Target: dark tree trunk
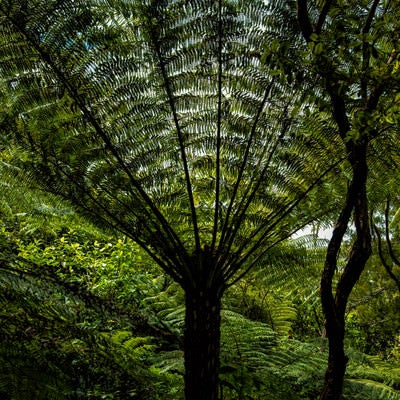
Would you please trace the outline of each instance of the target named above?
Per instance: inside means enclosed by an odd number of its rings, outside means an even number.
[[[321,395],[321,399],[328,400],[335,400],[341,398],[344,380],[344,376],[348,359],[344,351],[344,320],[342,325],[340,326],[336,335],[331,335],[329,342],[329,350],[328,365],[325,376],[324,386]]]
[[[314,64],[316,75],[323,78],[324,85],[332,106],[332,115],[338,127],[338,133],[346,147],[347,158],[352,168],[352,180],[348,188],[346,199],[329,243],[324,268],[321,279],[321,299],[323,311],[326,320],[325,329],[329,344],[328,368],[326,372],[324,385],[320,400],[337,400],[341,398],[347,361],[344,351],[345,311],[350,294],[360,276],[371,253],[371,239],[369,227],[367,192],[366,188],[368,172],[367,161],[368,141],[379,132],[371,132],[370,127],[366,133],[359,129],[360,137],[353,140],[349,135],[353,125],[347,113],[352,107],[351,102],[347,104],[349,86],[338,84],[337,76],[339,71],[335,63],[330,61],[329,53],[323,53],[314,57]],[[320,13],[314,23],[310,16],[307,0],[297,0],[297,18],[302,35],[308,43],[312,41],[312,33],[320,35],[331,8],[335,5],[334,1],[325,1]],[[333,288],[333,278],[337,268],[337,261],[345,233],[353,213],[356,230],[356,236],[345,267],[334,292]],[[367,89],[368,83],[362,77],[360,83],[362,100],[364,101],[364,112],[371,112],[376,109],[384,88],[383,82]],[[372,4],[363,28],[363,33],[369,33],[379,2],[375,0]],[[365,72],[369,67],[369,58],[364,58]],[[388,64],[392,63],[393,59],[389,58]]]
[[[186,290],[185,297],[186,308],[185,325],[184,350],[185,364],[185,400],[218,400],[218,385],[219,362],[220,346],[221,298],[218,289],[209,288],[204,290],[198,289]]]
[[[347,362],[347,358],[344,351],[345,319],[346,306],[351,292],[359,278],[371,253],[371,239],[369,226],[368,205],[366,187],[368,171],[366,159],[367,155],[367,141],[364,143],[348,145],[349,157],[353,172],[353,178],[349,186],[345,203],[338,219],[328,247],[324,269],[321,280],[321,300],[324,314],[326,321],[325,325],[329,346],[328,367],[325,376],[324,386],[321,395],[320,400],[337,400],[341,399]],[[337,266],[337,259],[341,246],[352,212],[356,229],[356,237],[349,254],[347,262],[337,284],[335,294],[333,294],[332,283]]]

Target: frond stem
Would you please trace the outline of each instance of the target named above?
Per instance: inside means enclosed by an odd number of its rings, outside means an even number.
[[[169,106],[171,110],[176,131],[185,175],[186,187],[189,199],[189,203],[192,219],[196,251],[199,255],[201,248],[200,239],[198,226],[196,209],[195,205],[192,185],[190,175],[184,140],[183,133],[179,121],[176,109],[174,97],[172,91],[170,80],[167,73],[164,58],[162,54],[158,38],[156,36],[154,31],[150,29],[150,34],[155,50],[158,61],[158,65],[160,69],[165,90],[168,100]]]
[[[138,182],[134,177],[118,152],[112,144],[106,133],[102,128],[97,120],[92,114],[82,99],[77,90],[72,84],[73,80],[68,78],[63,72],[55,63],[52,58],[29,34],[19,22],[2,10],[4,15],[21,33],[38,53],[42,60],[50,67],[76,103],[79,108],[86,119],[92,126],[99,137],[103,140],[106,147],[124,171],[141,197],[157,218],[164,230],[167,236],[171,238],[174,245],[181,250],[185,251],[183,244],[165,218]]]
[[[294,234],[307,226],[318,218],[318,216],[313,216],[313,217],[304,222],[301,226],[298,226],[289,232],[281,236],[272,243],[265,248],[250,264],[245,270],[232,281],[227,284],[229,288],[230,287],[242,279],[259,261],[263,257],[267,254],[270,249],[275,247],[278,244],[289,238]],[[239,269],[237,268],[227,272],[225,276],[227,282],[232,278],[237,271]],[[243,265],[242,259],[238,263],[239,266]],[[269,240],[267,237],[265,241]]]
[[[389,226],[389,216],[390,206],[390,202],[389,198],[386,202],[385,211],[385,236],[388,248],[389,254],[391,258],[396,265],[400,267],[400,261],[396,256],[394,253],[393,247],[392,245],[392,241],[390,237]]]
[[[370,56],[369,45],[366,40],[366,37],[370,30],[377,8],[379,4],[380,0],[375,0],[371,7],[368,14],[365,24],[362,30],[363,43],[362,54],[362,71],[364,75],[361,78],[361,95],[362,99],[367,100],[367,79],[366,74],[369,66],[371,54]]]
[[[225,259],[223,261],[224,263],[233,245],[237,233],[245,218],[246,213],[254,198],[269,169],[272,158],[279,145],[279,144],[289,128],[289,124],[287,122],[284,126],[271,149],[267,145],[260,158],[261,161],[268,150],[270,150],[268,158],[264,167],[261,172],[259,177],[252,189],[251,185],[249,185],[232,219],[232,223],[230,227],[227,227],[227,244],[224,248]],[[284,113],[286,113],[287,107],[286,105]]]
[[[345,155],[328,168],[311,183],[306,190],[305,190],[291,202],[283,206],[278,212],[271,215],[272,217],[252,232],[245,244],[242,244],[236,253],[239,259],[240,255],[251,241],[254,237],[260,236],[260,238],[253,244],[242,258],[240,258],[240,264],[243,265],[251,255],[269,239],[268,233],[272,232],[274,228],[280,224],[282,220],[288,216],[298,205],[302,201],[306,198],[306,197],[323,179],[326,175],[347,158]],[[225,268],[229,267],[228,263]]]
[[[273,83],[271,82],[268,86],[265,92],[264,97],[260,105],[253,123],[249,138],[247,142],[247,146],[243,158],[243,160],[240,167],[233,191],[229,204],[226,215],[224,225],[222,229],[220,243],[224,244],[225,237],[229,230],[229,220],[238,191],[243,176],[250,152],[251,147],[256,133],[256,129],[272,87]],[[272,150],[271,154],[274,152]],[[269,164],[269,162],[266,163]]]
[[[326,19],[326,18],[333,3],[333,0],[327,0],[324,4],[324,5],[319,16],[315,30],[318,35],[320,33],[324,23],[325,23]]]
[[[87,195],[94,204],[101,209],[105,216],[106,214],[111,219],[104,218],[103,214],[97,213],[93,211],[93,208],[88,207],[83,203],[79,204],[80,208],[91,214],[95,214],[99,219],[132,239],[140,245],[152,258],[162,268],[178,281],[182,281],[182,278],[176,270],[177,265],[182,265],[177,263],[177,260],[164,260],[158,257],[145,242],[141,241],[132,231],[129,226],[126,226],[125,222],[119,218],[100,202],[88,191],[71,176],[61,168],[58,166],[58,171],[60,172],[79,189],[81,193]],[[59,195],[67,200],[71,200],[66,196],[60,193]],[[151,233],[150,227],[146,225],[145,228]],[[110,223],[110,221],[114,221],[114,223]],[[172,252],[173,255],[176,252]]]
[[[221,133],[222,111],[222,76],[223,72],[222,59],[222,38],[223,34],[222,23],[222,0],[219,0],[218,5],[218,99],[217,122],[216,152],[216,171],[215,194],[215,201],[214,218],[212,239],[211,248],[213,251],[217,239],[218,225],[219,218],[220,198],[221,160],[220,161],[221,153]]]

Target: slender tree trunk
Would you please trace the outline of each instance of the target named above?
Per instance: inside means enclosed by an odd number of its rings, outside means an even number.
[[[328,247],[325,265],[321,280],[321,300],[325,319],[326,335],[329,342],[329,348],[328,367],[326,372],[324,385],[320,400],[337,400],[341,399],[347,360],[344,350],[345,322],[345,315],[348,299],[365,266],[371,252],[371,238],[369,226],[368,205],[366,187],[368,171],[367,164],[367,140],[365,143],[348,145],[349,157],[353,172],[353,177],[348,189],[346,200],[336,224],[333,234]],[[337,266],[337,260],[341,246],[352,212],[356,229],[356,237],[349,254],[347,262],[337,284],[335,294],[333,294],[332,283]]]
[[[219,361],[220,349],[221,297],[218,290],[213,288],[209,288],[204,290],[196,289],[190,290],[186,290],[185,297],[186,308],[184,344],[185,370],[185,400],[218,400],[218,385]]]
[[[323,389],[321,395],[321,399],[328,400],[340,399],[344,381],[344,376],[348,359],[344,351],[344,320],[342,324],[337,324],[339,329],[336,335],[331,335],[329,342],[329,349],[328,366],[325,375],[325,380]]]

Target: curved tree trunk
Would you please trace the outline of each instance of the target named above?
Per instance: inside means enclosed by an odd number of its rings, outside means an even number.
[[[360,276],[371,253],[371,239],[369,226],[368,205],[366,187],[368,171],[367,164],[367,140],[363,144],[348,144],[349,158],[353,172],[353,177],[348,189],[346,200],[336,224],[332,237],[329,244],[324,269],[321,280],[321,298],[324,315],[326,319],[325,327],[329,345],[328,367],[326,372],[324,385],[320,400],[337,400],[341,398],[347,361],[344,349],[345,321],[345,312],[349,296]],[[334,296],[332,288],[332,282],[337,266],[337,259],[341,246],[352,212],[356,229],[356,237],[351,249],[346,265],[341,275]]]
[[[185,295],[186,310],[185,319],[184,349],[185,365],[185,400],[218,400],[218,385],[219,359],[220,349],[221,297],[217,288],[200,289],[196,289],[186,290]]]

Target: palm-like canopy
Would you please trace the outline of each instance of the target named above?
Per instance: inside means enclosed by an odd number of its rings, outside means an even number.
[[[317,216],[297,207],[338,160],[337,151],[343,151],[343,145],[337,145],[330,125],[322,126],[323,135],[310,134],[298,119],[305,111],[296,92],[274,68],[262,62],[263,47],[269,43],[268,21],[271,15],[265,1],[176,1],[50,0],[11,1],[0,0],[0,45],[1,91],[19,143],[26,151],[20,161],[23,168],[47,189],[67,199],[98,222],[115,227],[138,242],[185,290],[187,304],[185,349],[187,398],[213,400],[216,396],[219,341],[220,299],[225,288],[247,270],[261,261],[270,248]]]
[[[35,155],[26,161],[47,188],[70,199],[81,208],[121,230],[142,244],[168,272],[181,282],[195,279],[192,272],[184,266],[190,265],[193,254],[199,255],[205,248],[216,257],[225,277],[230,278],[242,262],[254,263],[271,244],[289,234],[295,227],[288,222],[276,229],[278,222],[287,215],[318,179],[322,171],[310,163],[322,150],[294,133],[297,124],[293,109],[297,101],[296,94],[284,90],[280,82],[262,62],[260,50],[268,38],[265,25],[270,14],[264,2],[152,1],[148,2],[58,1],[5,2],[1,2],[3,88],[12,93],[11,104],[18,113],[18,128],[25,143]],[[299,218],[297,227],[307,220]]]

